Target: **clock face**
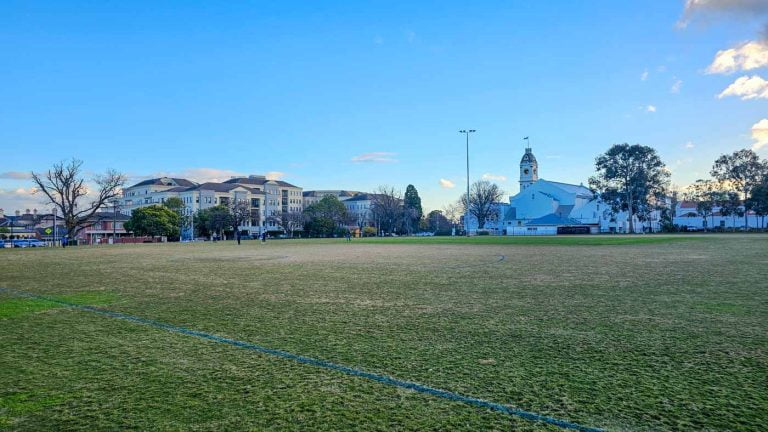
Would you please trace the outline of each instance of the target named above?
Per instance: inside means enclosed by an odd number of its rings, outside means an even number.
[[[528,169],[524,169],[524,174],[527,175],[529,174],[529,170]]]

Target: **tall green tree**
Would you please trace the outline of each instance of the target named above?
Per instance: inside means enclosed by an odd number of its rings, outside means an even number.
[[[765,228],[765,216],[768,215],[768,176],[766,176],[762,182],[751,190],[750,196],[747,202],[747,208],[755,213],[757,216],[762,218],[761,228]]]
[[[409,234],[418,229],[419,223],[423,216],[422,202],[417,190],[414,185],[409,184],[406,189],[403,200],[403,205],[405,213],[405,220]]]
[[[224,236],[224,231],[234,229],[234,222],[230,211],[228,207],[224,205],[215,206],[199,210],[195,216],[195,228],[200,235],[209,236],[216,234],[223,238]]]
[[[304,211],[304,231],[311,236],[327,237],[340,232],[343,224],[347,221],[348,217],[346,206],[335,196],[331,195],[326,195],[319,201],[307,207]]]
[[[724,185],[736,192],[738,192],[745,201],[749,198],[751,190],[762,182],[763,178],[768,174],[768,162],[761,161],[759,157],[754,151],[747,149],[743,149],[729,154],[721,155],[714,163],[710,174]],[[745,223],[745,228],[749,228],[748,217],[744,211]]]
[[[670,173],[654,148],[637,144],[631,145],[625,143],[614,145],[605,153],[597,157],[595,165],[597,174],[589,179],[590,186],[598,193],[602,200],[609,204],[614,212],[626,211],[628,215],[629,233],[635,233],[634,220],[636,214],[649,206],[652,202],[663,203],[669,186]]]
[[[163,236],[171,238],[178,238],[180,231],[180,219],[177,213],[163,206],[155,205],[139,208],[133,211],[129,220],[125,222],[124,226],[126,230],[140,236]]]

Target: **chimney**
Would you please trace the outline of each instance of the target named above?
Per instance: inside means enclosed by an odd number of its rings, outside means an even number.
[[[4,211],[1,207],[0,210],[0,218],[4,218]]]
[[[35,209],[33,209],[33,213],[36,217],[38,212],[38,211],[35,207]]]
[[[16,209],[15,214],[17,217],[20,216],[21,213],[18,209],[17,211]]]
[[[31,214],[31,210],[30,209],[26,209],[26,213],[25,211],[26,214]]]

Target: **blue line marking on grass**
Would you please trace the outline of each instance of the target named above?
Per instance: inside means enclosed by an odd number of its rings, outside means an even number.
[[[514,408],[498,403],[471,397],[379,374],[364,371],[326,361],[228,338],[126,314],[69,302],[22,291],[5,288],[0,288],[0,292],[8,293],[16,296],[48,301],[76,309],[141,324],[155,328],[217,342],[274,356],[295,361],[304,364],[336,371],[352,376],[360,377],[388,385],[407,389],[445,399],[459,402],[507,414],[536,422],[540,422],[566,429],[584,432],[603,432],[603,430]]]

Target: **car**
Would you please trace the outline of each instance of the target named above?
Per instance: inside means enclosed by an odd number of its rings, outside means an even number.
[[[5,248],[6,246],[6,244],[4,240],[0,239],[0,248]]]
[[[30,239],[27,241],[29,247],[45,247],[48,245],[44,242],[36,239]]]
[[[15,248],[22,248],[29,247],[29,241],[25,239],[16,239],[12,240],[12,246]]]

